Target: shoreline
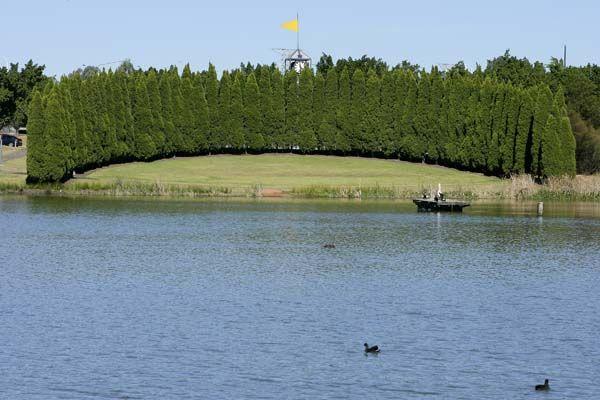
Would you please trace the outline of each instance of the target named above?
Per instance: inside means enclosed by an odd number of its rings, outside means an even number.
[[[30,185],[18,182],[4,182],[0,181],[0,195],[11,195],[61,197],[59,196],[78,197],[147,198],[232,199],[265,198],[275,198],[284,200],[309,199],[353,200],[408,200],[421,197],[422,190],[399,186],[385,186],[381,185],[369,186],[318,185],[293,187],[289,189],[265,187],[259,184],[241,187],[226,186],[186,185],[167,184],[159,182],[120,181],[104,183],[96,183],[69,181],[65,184],[40,184]],[[600,202],[600,191],[583,192],[561,186],[548,184],[531,186],[523,184],[514,178],[503,186],[457,186],[445,191],[448,199],[499,201],[550,201],[573,202]]]

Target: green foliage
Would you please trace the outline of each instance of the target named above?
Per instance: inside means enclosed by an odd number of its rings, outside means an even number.
[[[312,105],[313,105],[313,74],[311,69],[306,68],[300,73],[299,82],[299,91],[298,104],[299,108],[298,127],[298,133],[299,135],[297,144],[302,152],[313,152],[317,146],[317,140],[314,132],[313,121],[314,117]]]
[[[362,69],[356,69],[352,76],[352,93],[349,120],[349,126],[350,130],[348,135],[351,150],[358,154],[364,150],[365,150],[365,141],[363,127],[363,121],[365,113],[365,106],[366,88],[365,75]]]
[[[352,130],[352,124],[350,120],[350,115],[352,107],[352,96],[349,71],[345,67],[340,75],[339,84],[338,105],[336,118],[338,127],[335,138],[335,149],[343,153],[349,152],[351,148],[350,138]]]
[[[364,117],[360,125],[361,135],[363,142],[363,149],[371,152],[382,153],[382,149],[384,134],[382,115],[381,103],[380,82],[374,70],[369,70],[366,84],[366,91],[364,105]]]
[[[232,125],[230,112],[231,106],[231,96],[232,84],[230,74],[226,71],[224,71],[219,84],[218,105],[218,109],[217,113],[218,117],[218,122],[215,124],[210,123],[212,127],[216,127],[216,131],[211,132],[212,138],[210,142],[211,149],[224,149],[232,146],[233,140],[233,136],[236,136],[236,141],[243,144],[239,137],[243,132],[239,130],[235,132],[231,132],[231,125]],[[241,101],[241,86],[240,88],[239,96]],[[210,109],[210,102],[209,104],[209,111]]]
[[[40,92],[36,90],[33,94],[29,108],[30,112],[30,118],[28,122],[28,142],[29,148],[27,154],[27,166],[28,176],[30,180],[35,181],[41,180],[45,173],[45,160],[47,152],[45,138],[45,120],[44,107],[42,103],[42,96]]]
[[[209,117],[209,129],[207,137],[208,141],[208,145],[210,149],[215,149],[219,148],[221,144],[218,138],[220,130],[219,127],[219,83],[214,65],[211,63],[209,66],[205,85],[206,89],[206,99],[208,107]]]
[[[263,149],[265,145],[265,142],[262,134],[263,130],[263,126],[264,116],[261,112],[261,105],[259,89],[257,82],[253,73],[250,73],[245,86],[244,111],[246,146],[253,151],[259,151]]]
[[[222,126],[225,130],[228,139],[227,144],[230,148],[240,150],[245,150],[247,146],[246,138],[244,132],[244,110],[243,105],[241,80],[243,79],[238,73],[234,79],[231,91],[230,103],[227,114],[228,119],[222,119]]]
[[[0,127],[7,125],[11,125],[15,127],[27,126],[28,106],[32,92],[36,87],[41,88],[49,80],[44,74],[45,66],[35,64],[30,59],[20,70],[18,62],[7,67],[0,67]]]
[[[86,76],[77,72],[56,82],[50,81],[35,94],[30,106],[30,135],[28,165],[30,181],[60,181],[77,172],[116,162],[154,159],[180,154],[226,153],[283,151],[394,157],[442,164],[501,176],[529,173],[539,178],[575,173],[575,156],[579,154],[581,143],[592,143],[593,127],[578,123],[577,115],[567,112],[568,94],[545,83],[522,86],[515,85],[502,78],[506,67],[520,64],[511,59],[492,68],[487,76],[479,69],[472,74],[459,65],[443,74],[436,69],[416,71],[412,65],[403,65],[391,70],[374,60],[365,59],[357,63],[344,62],[334,66],[324,59],[325,73],[305,69],[299,74],[291,70],[283,76],[275,67],[246,64],[243,68],[223,73],[219,82],[213,65],[205,72],[195,73],[187,65],[180,76],[175,66],[165,70],[94,71]],[[588,133],[574,137],[571,124]]]
[[[272,135],[270,147],[276,150],[283,148],[284,144],[285,128],[285,113],[286,105],[284,93],[283,78],[278,69],[274,69],[271,73],[272,105],[273,114],[272,117]],[[268,142],[266,146],[270,146]]]
[[[285,88],[285,125],[283,138],[281,142],[281,147],[287,149],[291,149],[298,143],[299,121],[299,115],[300,111],[299,107],[298,90],[298,76],[295,71],[289,71],[285,76],[284,82]]]
[[[319,145],[322,150],[329,151],[336,150],[337,118],[338,100],[338,75],[335,69],[331,69],[327,72],[324,84],[323,104],[322,107],[321,120],[318,129],[318,137]]]
[[[156,148],[150,135],[154,127],[154,122],[152,116],[145,79],[138,77],[135,88],[135,92],[133,106],[134,138],[132,153],[135,158],[146,160],[152,158],[156,152]]]

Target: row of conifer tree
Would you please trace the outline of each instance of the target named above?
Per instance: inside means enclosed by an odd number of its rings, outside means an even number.
[[[215,68],[210,64],[208,71],[192,72],[187,65],[181,75],[175,67],[165,70],[105,71],[89,76],[73,73],[36,91],[29,106],[27,171],[29,182],[49,182],[65,180],[74,173],[113,163],[178,156],[223,153],[293,152],[384,157],[417,160],[502,176],[519,173],[527,173],[539,177],[575,173],[575,142],[566,112],[564,96],[560,88],[555,94],[545,85],[523,88],[475,75],[444,74],[433,68],[430,72],[399,69],[377,72],[355,69],[351,75],[346,68],[339,72],[333,67],[323,74],[305,68],[301,73],[289,72],[284,75],[275,67],[259,66],[249,72],[241,70],[224,71],[219,79]]]

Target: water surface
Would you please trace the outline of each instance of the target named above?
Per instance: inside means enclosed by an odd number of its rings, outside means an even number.
[[[597,399],[600,353],[600,211],[597,204],[547,204],[544,218],[534,217],[535,204],[477,203],[463,215],[416,213],[412,204],[391,202],[170,201],[0,197],[0,339],[0,399],[333,399],[387,399],[410,398],[469,399]],[[363,341],[382,346],[381,355],[366,357],[361,350]],[[551,393],[536,393],[532,387],[550,377]],[[322,249],[323,243],[336,243],[336,249]]]

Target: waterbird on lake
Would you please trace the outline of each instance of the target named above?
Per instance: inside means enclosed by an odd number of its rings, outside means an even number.
[[[538,391],[546,391],[550,389],[549,384],[549,380],[547,379],[546,378],[544,384],[539,384],[535,386],[535,390]]]
[[[335,244],[331,243],[323,245],[323,248],[332,249],[332,248],[336,248]]]
[[[364,348],[365,353],[379,353],[380,351],[379,347],[377,345],[370,347],[369,347],[368,343],[364,343]]]

